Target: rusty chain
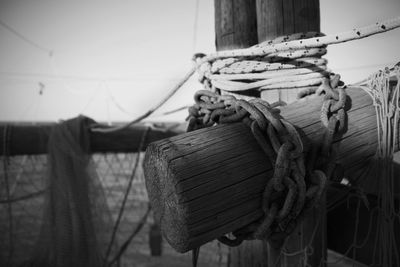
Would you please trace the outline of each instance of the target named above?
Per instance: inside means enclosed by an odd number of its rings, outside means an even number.
[[[189,108],[188,125],[188,131],[225,123],[242,122],[248,125],[258,143],[267,156],[274,169],[273,176],[266,184],[262,198],[262,206],[265,216],[260,220],[250,224],[232,233],[234,238],[229,238],[225,235],[217,239],[228,246],[239,246],[243,240],[256,239],[263,239],[268,240],[273,244],[281,244],[286,237],[291,234],[300,221],[309,210],[318,204],[333,168],[323,168],[319,166],[320,170],[315,168],[315,160],[305,166],[303,146],[300,136],[294,126],[287,121],[279,117],[280,110],[276,108],[276,103],[270,104],[262,99],[253,99],[249,101],[239,100],[230,95],[220,95],[215,92],[207,90],[200,90],[194,95],[195,104]],[[333,152],[330,148],[334,136],[345,129],[345,117],[344,106],[346,99],[345,89],[338,87],[340,76],[336,75],[330,79],[326,79],[320,87],[318,94],[325,93],[324,101],[321,110],[321,120],[327,129],[319,152],[323,154],[327,161],[332,160]],[[324,174],[328,171],[329,175]]]
[[[343,178],[339,175],[335,175],[334,171],[340,173],[341,165],[335,162],[338,143],[333,142],[335,139],[346,131],[347,120],[345,107],[347,95],[345,90],[345,86],[340,86],[340,75],[336,74],[330,79],[325,79],[320,89],[325,92],[324,100],[321,109],[321,121],[326,129],[319,153],[321,159],[318,168],[324,171],[328,179],[336,180]]]

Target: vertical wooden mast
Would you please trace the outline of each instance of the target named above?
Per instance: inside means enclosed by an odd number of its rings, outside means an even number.
[[[215,10],[216,51],[242,48],[246,48],[258,43],[257,20],[257,15],[256,0],[214,0]],[[256,240],[254,241],[244,241],[241,246],[230,249],[230,257],[229,259],[230,267],[259,266],[267,266],[267,247],[266,242]]]
[[[257,0],[257,20],[258,38],[259,42],[272,39],[281,36],[299,32],[306,32],[311,31],[320,32],[320,19],[319,0]],[[325,203],[321,203],[321,209],[313,211],[295,231],[289,238],[284,249],[288,252],[287,256],[281,256],[279,251],[269,250],[269,262],[275,265],[279,257],[281,266],[302,266],[305,261],[301,261],[306,257],[306,262],[312,266],[324,266],[326,258],[326,216]],[[289,89],[283,90],[262,91],[261,98],[271,102],[281,100],[292,102],[297,98],[297,90]],[[313,254],[309,250],[299,253],[308,244],[312,244]]]
[[[256,0],[214,0],[215,10],[215,21],[216,43],[216,47],[217,51],[249,47],[258,43],[257,30],[256,4]]]
[[[284,35],[300,32],[314,31],[319,32],[320,30],[320,21],[319,0],[257,0],[257,17],[258,25],[257,23],[258,38],[259,42],[272,39]]]
[[[320,32],[320,21],[319,0],[257,0],[257,19],[258,41],[260,42],[273,39],[277,37],[300,32],[307,32],[311,31]],[[295,101],[297,96],[298,90],[296,89],[290,89],[286,90],[270,90],[261,92],[261,98],[265,99],[272,102],[282,100],[289,103]]]
[[[239,48],[245,48],[260,42],[296,32],[320,31],[320,21],[319,0],[215,0],[215,19],[216,47],[217,51]],[[230,266],[234,267],[249,266],[265,266],[273,264],[273,266],[298,266],[303,257],[307,257],[306,262],[312,266],[319,266],[326,258],[326,229],[325,212],[320,213],[316,211],[305,220],[288,240],[286,250],[290,252],[299,252],[314,236],[313,253],[308,256],[303,253],[299,253],[294,256],[281,256],[278,251],[271,250],[266,258],[267,248],[265,243],[258,241],[246,242],[239,247],[231,250]],[[296,100],[297,90],[276,90],[274,91],[265,91],[261,93],[261,98],[271,102],[281,99],[290,102]]]

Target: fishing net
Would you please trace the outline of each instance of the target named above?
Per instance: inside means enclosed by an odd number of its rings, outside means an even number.
[[[368,91],[373,98],[377,116],[378,136],[378,147],[375,165],[373,169],[378,193],[377,198],[378,206],[377,213],[378,217],[377,222],[377,234],[375,238],[375,244],[373,252],[374,260],[374,265],[385,266],[400,266],[399,244],[400,240],[397,227],[400,220],[400,212],[398,200],[400,192],[398,177],[396,177],[394,172],[395,164],[393,160],[394,153],[399,150],[398,138],[400,109],[400,66],[396,65],[392,69],[387,68],[372,75],[369,80],[368,85]]]
[[[44,206],[40,229],[31,229],[39,232],[36,242],[32,242],[31,251],[28,246],[26,252],[31,254],[22,266],[50,266],[54,267],[81,266],[102,266],[106,247],[109,242],[109,230],[112,226],[112,222],[102,187],[91,160],[88,126],[93,121],[84,117],[79,117],[56,125],[50,134],[48,146],[48,165],[44,187],[45,191]],[[10,266],[19,261],[10,252],[5,259],[0,260],[1,266]],[[14,246],[17,251],[19,248]]]
[[[351,258],[372,266],[380,266],[387,267],[400,265],[400,207],[399,203],[400,189],[399,177],[395,175],[400,171],[400,165],[394,161],[394,153],[399,150],[399,141],[398,137],[399,127],[400,105],[400,67],[397,65],[391,68],[386,68],[373,74],[360,85],[371,97],[375,108],[377,131],[377,150],[373,159],[365,162],[364,168],[351,182],[353,186],[348,188],[348,193],[337,206],[331,200],[331,207],[328,206],[328,218],[333,220],[337,223],[328,227],[328,237],[331,248]],[[346,218],[346,220],[339,220],[335,218]],[[334,193],[340,193],[337,189]]]
[[[53,128],[48,144],[48,154],[30,155],[32,154],[15,155],[12,149],[17,127],[13,125],[3,126],[4,131],[0,131],[0,138],[3,142],[3,149],[0,163],[0,267],[33,266],[167,266],[173,267],[188,266],[191,261],[190,255],[177,253],[166,243],[162,241],[149,208],[147,192],[145,186],[142,164],[144,153],[93,153],[90,148],[89,129],[94,121],[84,117],[74,119],[62,122]],[[227,259],[227,249],[212,241],[201,252],[201,263],[205,266],[225,266]],[[48,136],[47,125],[38,125],[34,128],[44,132],[41,136]],[[142,139],[146,138],[147,133],[143,132]]]

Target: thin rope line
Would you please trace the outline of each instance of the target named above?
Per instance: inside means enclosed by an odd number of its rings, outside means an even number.
[[[181,107],[166,111],[167,112],[163,112],[158,114],[154,114],[153,117],[158,116],[156,117],[165,116],[176,113],[180,111],[185,110],[192,106],[193,105],[183,105],[185,106],[181,106]]]
[[[151,207],[149,203],[146,211],[144,215],[141,219],[136,227],[129,237],[125,241],[116,255],[110,262],[108,265],[109,267],[113,265],[115,262],[119,261],[122,255],[126,250],[135,236],[138,234],[143,227],[147,220],[149,214],[151,210]]]
[[[132,116],[132,114],[130,113],[118,103],[114,96],[111,92],[108,83],[105,81],[103,81],[105,88],[106,86],[107,93],[110,99],[114,105],[118,109],[123,113],[127,115]]]
[[[136,158],[134,167],[130,177],[128,185],[125,192],[124,196],[118,215],[115,225],[114,225],[111,237],[106,253],[103,264],[103,266],[106,266],[107,261],[110,254],[112,245],[113,245],[120,222],[122,218],[123,212],[124,212],[127,199],[132,186],[133,180],[135,176],[140,159],[140,152],[144,146],[145,140],[148,134],[151,129],[149,126],[143,133],[138,150],[137,156]]]
[[[400,17],[396,17],[382,22],[345,32],[301,40],[297,40],[271,45],[267,45],[263,44],[248,48],[217,52],[204,57],[201,62],[206,62],[213,61],[218,59],[234,57],[253,56],[262,56],[281,51],[320,47],[326,45],[342,43],[354,40],[366,38],[366,37],[392,30],[396,28],[400,27]]]
[[[46,53],[51,56],[53,54],[53,50],[51,49],[49,49],[35,42],[24,35],[20,33],[12,27],[6,23],[4,21],[0,20],[0,25],[18,37],[25,42],[36,48],[41,51]]]
[[[200,65],[223,58],[247,56],[255,57],[256,56],[263,56],[281,51],[305,48],[319,47],[330,44],[335,44],[363,38],[376,34],[381,33],[400,27],[400,16],[383,22],[342,33],[300,40],[296,40],[272,45],[265,45],[265,43],[249,48],[218,52],[204,57],[197,62],[196,64],[176,86],[158,103],[152,108],[139,117],[124,125],[112,128],[105,128],[97,127],[90,129],[95,132],[109,133],[125,129],[149,116],[162,105],[181,88],[184,83],[189,79]]]
[[[13,227],[12,206],[12,202],[10,202],[11,197],[10,196],[10,190],[8,172],[8,168],[9,160],[8,156],[10,152],[9,149],[9,139],[10,133],[9,126],[10,125],[6,124],[3,131],[3,165],[4,179],[6,192],[7,206],[9,234],[9,247],[8,260],[7,258],[8,265],[10,264],[14,253],[13,252],[14,248],[13,235]]]
[[[26,200],[37,197],[41,195],[46,192],[46,189],[42,190],[40,190],[36,192],[32,193],[17,197],[13,198],[6,199],[4,200],[0,200],[0,204],[7,204],[21,201]]]
[[[82,114],[84,111],[85,113],[85,111],[98,95],[99,91],[98,88],[95,88],[92,94],[89,99],[85,105],[79,113]],[[99,84],[98,87],[100,86]]]
[[[126,129],[135,124],[141,121],[149,116],[166,102],[173,96],[194,73],[196,69],[196,67],[192,67],[188,73],[184,76],[182,80],[180,80],[178,84],[169,91],[167,95],[163,98],[153,107],[143,114],[133,120],[127,124],[116,127],[110,128],[103,128],[99,127],[99,124],[95,125],[94,128],[91,128],[91,131],[94,132],[109,133],[118,131]]]
[[[111,121],[111,117],[110,102],[110,96],[111,95],[107,94],[107,89],[106,87],[104,91],[105,93],[106,109],[106,117],[107,123],[110,127],[112,125]]]

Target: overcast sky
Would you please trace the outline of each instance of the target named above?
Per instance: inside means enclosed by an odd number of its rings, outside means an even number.
[[[141,114],[166,94],[191,66],[191,57],[194,52],[214,52],[214,19],[213,0],[197,0],[95,1],[8,1],[0,0],[0,21],[11,27],[17,34],[0,24],[0,121],[56,121],[84,114],[98,121],[126,121]],[[342,76],[346,83],[356,82],[382,67],[400,61],[400,29],[390,32],[349,43],[330,46],[325,57],[329,60],[328,67]],[[346,31],[400,15],[400,0],[321,0],[321,31],[327,34]],[[192,103],[192,97],[195,91],[201,88],[195,76],[180,92],[163,107],[160,113]],[[152,120],[183,120],[186,115],[184,111],[173,116],[157,116]]]

